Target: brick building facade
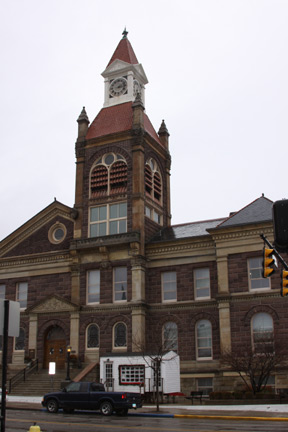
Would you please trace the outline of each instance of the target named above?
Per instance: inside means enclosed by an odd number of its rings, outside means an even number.
[[[84,107],[78,119],[78,135],[76,143],[76,175],[75,206],[71,208],[55,201],[0,243],[0,297],[21,302],[20,337],[9,341],[8,361],[11,368],[23,367],[27,359],[37,358],[42,368],[47,368],[49,361],[55,361],[58,368],[65,367],[66,346],[71,346],[75,357],[83,363],[98,362],[101,355],[139,351],[140,346],[152,352],[157,342],[176,350],[180,357],[182,391],[201,389],[208,390],[233,389],[238,383],[236,376],[221,364],[221,354],[228,350],[255,344],[256,335],[263,332],[280,341],[288,337],[285,304],[279,293],[280,277],[276,272],[270,280],[261,278],[263,240],[259,236],[263,233],[273,242],[272,202],[263,196],[226,218],[171,226],[170,198],[170,172],[169,133],[163,121],[157,134],[144,109],[145,87],[148,81],[142,66],[138,61],[125,32],[103,74],[105,81],[105,98],[103,107],[91,124]],[[280,369],[270,380],[274,387],[288,387],[286,369]]]

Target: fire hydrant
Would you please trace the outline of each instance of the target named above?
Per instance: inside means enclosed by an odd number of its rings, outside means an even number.
[[[29,431],[27,432],[41,432],[41,430],[39,426],[34,423],[34,425],[30,426]]]

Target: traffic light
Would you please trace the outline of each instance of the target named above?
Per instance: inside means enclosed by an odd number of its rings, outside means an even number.
[[[273,207],[273,213],[274,235],[276,249],[283,252],[288,250],[288,201],[286,198],[285,200],[281,200],[274,202]]]
[[[288,295],[288,271],[284,270],[282,270],[281,290],[280,291],[281,296],[283,297]]]
[[[275,264],[274,259],[272,256],[274,249],[269,249],[264,247],[263,252],[263,272],[262,276],[265,278],[269,277],[276,271],[271,267]]]

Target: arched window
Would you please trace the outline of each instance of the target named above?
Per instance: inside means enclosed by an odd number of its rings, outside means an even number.
[[[127,347],[127,329],[125,324],[123,323],[117,323],[114,327],[114,347],[117,348],[122,348]]]
[[[126,193],[127,189],[127,165],[125,159],[121,155],[113,153],[108,153],[98,159],[92,168],[90,176],[90,198],[96,198],[123,193]]]
[[[197,354],[197,358],[199,359],[203,359],[212,358],[212,327],[210,321],[206,320],[201,320],[197,322],[196,327],[196,334]]]
[[[21,329],[20,327],[19,336],[15,338],[15,350],[24,350],[25,348],[25,331],[22,327]]]
[[[269,313],[261,312],[254,315],[252,319],[252,340],[253,346],[255,351],[260,352],[273,350],[274,333],[273,326],[273,320]]]
[[[95,324],[90,324],[87,329],[87,333],[86,346],[88,349],[99,348],[99,329],[97,325]]]
[[[162,197],[162,181],[160,173],[160,171],[157,164],[154,159],[150,158],[146,163],[145,168],[145,191],[147,195],[155,201],[159,203],[161,203]]]
[[[177,351],[178,349],[178,331],[177,324],[174,322],[168,322],[164,324],[163,329],[163,344],[164,350],[170,350]]]

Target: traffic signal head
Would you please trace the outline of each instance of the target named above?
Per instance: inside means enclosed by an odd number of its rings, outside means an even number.
[[[288,294],[288,271],[284,270],[282,272],[281,288],[280,293],[282,297],[287,296]]]
[[[274,237],[276,249],[283,252],[288,250],[288,201],[286,198],[285,200],[281,200],[274,202],[273,207],[273,215],[274,233]]]
[[[272,267],[274,264],[274,258],[272,257],[274,250],[275,249],[271,249],[265,248],[263,250],[263,274],[262,274],[264,278],[270,277],[275,271]]]

